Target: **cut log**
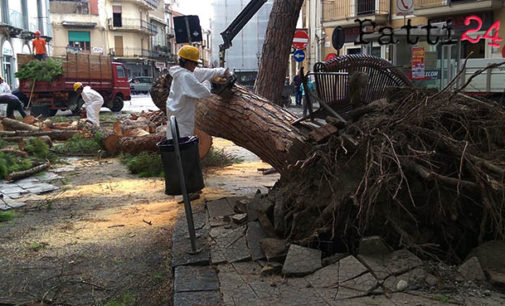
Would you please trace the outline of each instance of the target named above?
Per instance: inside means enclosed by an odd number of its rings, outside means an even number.
[[[49,168],[50,164],[49,162],[45,162],[45,163],[24,171],[13,172],[7,175],[6,180],[9,181],[13,181],[28,177],[32,175],[40,172],[45,170]]]
[[[156,145],[158,142],[166,138],[164,135],[151,134],[146,136],[136,137],[124,137],[120,139],[118,145],[120,153],[121,152],[134,155],[147,151],[148,152],[158,152],[158,148]]]
[[[27,117],[26,115],[24,119],[23,117],[23,123],[25,123],[31,125],[32,125],[37,121],[35,117],[31,115],[27,115]]]
[[[40,129],[35,126],[31,125],[30,125],[17,120],[8,118],[5,118],[2,120],[2,124],[6,130],[17,131],[21,131],[19,130],[26,131],[36,131]]]
[[[282,174],[286,169],[288,164],[304,159],[310,148],[302,131],[291,125],[298,117],[281,107],[272,104],[263,98],[256,95],[241,86],[237,86],[231,90],[235,93],[228,100],[214,94],[203,102],[197,104],[196,115],[196,126],[211,135],[224,138],[232,141],[237,145],[245,148],[259,156],[262,160],[268,163]]]
[[[34,131],[0,131],[0,137],[7,141],[18,141],[13,138],[19,137],[18,138],[30,137],[49,136],[53,140],[67,140],[71,138],[76,134],[80,132],[76,130],[58,130],[42,131],[36,130]]]
[[[123,134],[124,137],[137,137],[149,135],[149,132],[141,128],[136,128],[132,129],[124,130],[122,134]]]
[[[287,165],[304,158],[310,149],[310,145],[304,141],[308,140],[303,132],[290,124],[297,119],[295,115],[284,109],[271,103],[265,99],[240,86],[235,86],[232,90],[234,94],[229,99],[214,95],[197,104],[195,122],[197,127],[210,135],[225,138],[251,151],[282,173],[287,169]],[[159,77],[154,83],[150,94],[154,103],[161,108],[165,103],[169,88],[169,81]]]
[[[199,129],[195,128],[195,134],[199,139],[199,153],[200,159],[206,156],[210,149],[212,145],[212,137],[208,134]]]
[[[29,155],[26,152],[18,150],[12,149],[1,149],[0,151],[4,153],[6,153],[22,157],[26,157]]]
[[[113,133],[107,136],[108,137],[103,138],[103,144],[107,152],[112,155],[115,155],[119,153],[119,142],[121,138],[121,137]]]

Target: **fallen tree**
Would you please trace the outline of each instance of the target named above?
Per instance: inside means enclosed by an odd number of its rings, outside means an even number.
[[[505,238],[505,153],[505,140],[502,135],[505,124],[505,111],[501,105],[460,95],[450,100],[451,92],[432,97],[428,91],[405,89],[392,91],[387,103],[371,107],[330,137],[326,143],[313,148],[306,159],[293,164],[267,198],[272,203],[271,220],[277,235],[303,245],[316,245],[328,251],[343,250],[356,251],[360,237],[380,235],[395,247],[408,247],[423,254],[456,261],[464,258],[473,247],[485,241]]]

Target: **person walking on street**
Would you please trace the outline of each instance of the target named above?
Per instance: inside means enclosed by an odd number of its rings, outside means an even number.
[[[35,55],[35,58],[39,60],[44,60],[47,58],[46,45],[46,41],[40,37],[41,34],[39,30],[35,31],[35,38],[32,42],[33,51]]]
[[[302,88],[301,90],[302,80],[300,75],[300,71],[298,74],[294,76],[293,80],[293,84],[295,89],[295,98],[296,106],[301,106],[302,100]]]
[[[171,85],[170,92],[166,102],[167,117],[174,115],[177,120],[179,131],[181,137],[190,136],[194,135],[195,108],[198,100],[207,98],[211,96],[210,81],[216,77],[221,76],[227,77],[230,75],[228,69],[222,68],[199,68],[197,67],[200,54],[198,49],[192,46],[185,45],[178,51],[179,65],[170,68],[169,73],[173,79]],[[170,122],[167,123],[167,139],[172,139]]]
[[[83,86],[81,82],[76,82],[73,86],[75,92],[81,96],[84,101],[84,105],[83,105],[86,109],[87,120],[91,122],[91,123],[95,125],[100,126],[99,117],[100,110],[104,102],[103,98],[98,92],[94,90],[89,86]]]
[[[20,113],[23,118],[27,115],[26,114],[23,108],[23,103],[14,95],[10,93],[3,93],[1,94],[0,95],[0,104],[7,104],[7,114],[6,114],[8,118],[15,119],[14,114],[14,110],[16,110]]]
[[[0,76],[0,94],[5,93],[11,93],[11,91],[10,87],[4,80],[2,76]]]
[[[310,92],[313,92],[315,89],[314,83],[310,80],[310,77],[306,77],[307,79],[307,88],[309,92],[305,91],[305,86],[302,86],[303,104],[303,117],[307,117],[307,114],[313,114],[312,101],[310,97]],[[313,118],[310,119],[313,120]]]

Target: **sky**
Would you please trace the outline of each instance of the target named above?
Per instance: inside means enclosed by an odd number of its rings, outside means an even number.
[[[209,19],[210,19],[212,13],[211,9],[211,5],[209,0],[178,0],[177,8],[176,6],[175,10],[187,15],[199,15],[201,27],[205,29],[209,29],[210,27]]]

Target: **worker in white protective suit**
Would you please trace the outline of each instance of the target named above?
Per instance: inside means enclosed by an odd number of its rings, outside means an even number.
[[[11,93],[11,91],[10,87],[4,80],[2,76],[0,76],[0,94],[7,93]]]
[[[100,126],[99,120],[99,116],[100,110],[104,102],[103,98],[98,92],[94,90],[89,86],[83,86],[81,82],[76,82],[73,86],[75,92],[81,96],[84,101],[83,107],[86,107],[86,112],[87,120],[96,125]]]
[[[195,107],[197,102],[201,99],[207,98],[211,96],[210,81],[216,77],[221,76],[229,76],[228,69],[222,68],[216,68],[212,69],[206,68],[198,68],[199,50],[193,46],[185,45],[178,51],[179,61],[179,66],[174,66],[169,69],[169,73],[173,79],[171,85],[170,92],[166,103],[168,119],[173,115],[176,117],[179,129],[179,133],[181,137],[194,135]],[[172,139],[171,127],[169,122],[167,125],[167,139]]]

